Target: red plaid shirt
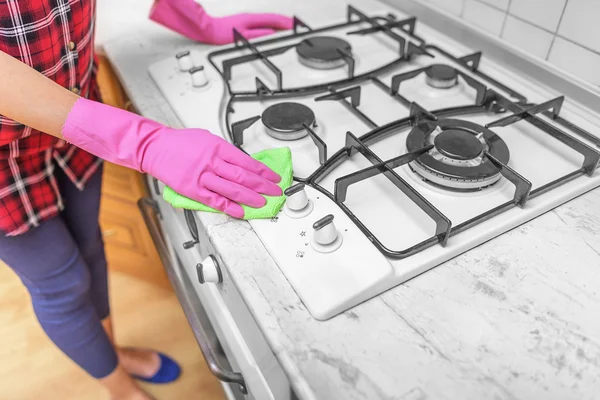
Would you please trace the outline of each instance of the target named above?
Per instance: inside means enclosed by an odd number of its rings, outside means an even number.
[[[93,100],[100,100],[95,80],[96,64],[94,49],[95,15],[95,0],[0,0],[0,50],[27,64],[62,86]],[[95,172],[102,161],[89,153],[54,137],[0,116],[0,233],[11,236],[21,234],[45,220],[57,215],[64,206],[54,175],[55,167],[62,168],[71,181],[81,190],[89,177]]]

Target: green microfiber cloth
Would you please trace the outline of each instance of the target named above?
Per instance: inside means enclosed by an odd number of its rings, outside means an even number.
[[[293,170],[291,152],[288,147],[284,147],[274,149],[264,150],[252,155],[253,158],[263,163],[281,176],[281,180],[278,185],[285,191],[291,184],[293,179]],[[245,220],[265,218],[271,218],[277,214],[285,202],[285,195],[276,197],[264,196],[267,200],[266,205],[258,209],[242,205]],[[222,212],[179,194],[169,187],[165,186],[162,198],[176,208],[182,208],[192,210],[219,213]]]

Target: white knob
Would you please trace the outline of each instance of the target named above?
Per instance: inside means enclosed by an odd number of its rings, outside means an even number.
[[[198,66],[200,67],[195,67],[191,69],[189,71],[192,76],[192,82],[193,86],[197,87],[201,87],[206,85],[208,82],[205,71],[203,66]]]
[[[179,67],[181,71],[189,71],[193,66],[193,64],[191,56],[189,51],[186,51],[179,53],[175,56],[178,61]]]
[[[304,190],[305,185],[301,183],[292,186],[285,190],[284,193],[286,197],[286,205],[289,209],[294,211],[298,211],[302,210],[306,208],[309,202],[305,189]]]
[[[336,241],[338,237],[338,233],[333,222],[334,217],[331,213],[313,224],[314,236],[314,240],[317,244],[325,246],[331,244]]]
[[[219,283],[223,282],[221,270],[214,256],[211,255],[196,266],[198,278],[199,283],[203,284],[207,282],[215,283]]]

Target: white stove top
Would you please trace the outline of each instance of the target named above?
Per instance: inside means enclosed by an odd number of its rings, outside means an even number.
[[[541,114],[506,125],[481,128],[516,111],[557,98],[557,94],[486,60],[484,53],[477,70],[456,59],[468,55],[460,45],[430,29],[417,24],[414,36],[409,29],[385,28],[362,35],[347,33],[394,22],[366,18],[360,11],[352,11],[354,22],[348,23],[343,15],[325,27],[299,28],[298,34],[287,33],[252,42],[253,49],[243,44],[204,51],[191,50],[189,55],[172,56],[150,67],[149,72],[184,126],[205,128],[237,144],[249,154],[265,149],[286,146],[292,150],[295,181],[306,183],[304,189],[292,194],[277,218],[249,222],[315,319],[328,319],[388,289],[418,275],[599,185],[600,173],[584,174],[582,169],[593,171],[600,156],[593,144],[574,131]],[[435,145],[434,150],[444,149],[434,137],[454,123],[482,127],[475,133],[487,132],[508,147],[508,166],[494,185],[465,193],[430,183],[434,181],[455,187],[458,183],[447,177],[426,179],[415,171],[416,163],[373,167],[374,163],[393,159],[416,149],[407,149],[407,137],[419,128],[439,126],[424,145]],[[269,106],[285,102],[301,103],[313,111],[316,124],[301,139],[285,141],[272,137],[260,117]],[[309,37],[334,36],[351,44],[351,52],[337,57],[342,66],[326,70],[312,68],[299,61],[295,46]],[[593,135],[600,133],[600,118],[565,100],[559,116]],[[434,88],[427,81],[427,67],[437,64],[450,66],[449,70],[458,71],[458,82],[450,88]],[[509,111],[495,112],[499,107],[483,107],[493,103],[482,98],[486,95],[515,102],[523,97],[528,100],[520,106],[503,104]],[[445,158],[444,167],[487,162],[496,167],[483,152],[476,159]],[[405,80],[393,77],[420,69],[424,70]],[[415,52],[409,59],[400,59],[401,50]],[[388,12],[368,12],[370,17],[386,17]],[[497,149],[486,148],[493,157],[503,158]],[[344,93],[337,101],[320,98]],[[354,79],[349,78],[351,58],[354,62]],[[318,147],[316,136],[326,147],[326,153]],[[344,197],[343,182],[351,182]],[[244,130],[231,127],[242,121]],[[273,71],[281,71],[281,81]],[[514,182],[520,186],[517,197]],[[525,179],[514,179],[515,172]],[[514,205],[516,198],[524,207]],[[343,85],[330,85],[345,80]]]

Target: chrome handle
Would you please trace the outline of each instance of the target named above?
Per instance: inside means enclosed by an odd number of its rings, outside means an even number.
[[[231,371],[222,367],[219,362],[216,355],[217,351],[211,347],[210,342],[207,338],[206,331],[197,315],[196,314],[190,301],[185,294],[184,282],[176,273],[171,261],[168,249],[166,244],[162,237],[159,227],[152,216],[150,209],[155,213],[159,212],[157,204],[154,200],[147,198],[143,198],[138,201],[138,206],[163,264],[167,273],[168,278],[174,290],[192,330],[197,342],[200,347],[205,360],[212,374],[220,380],[226,382],[238,384],[243,394],[247,394],[245,381],[241,373]]]
[[[154,190],[156,195],[160,195],[160,189],[158,184],[158,180],[157,179],[153,177],[152,179]]]
[[[184,212],[184,216],[189,230],[193,240],[183,243],[184,249],[189,249],[199,243],[199,238],[198,231],[194,216],[192,211],[186,209]]]

